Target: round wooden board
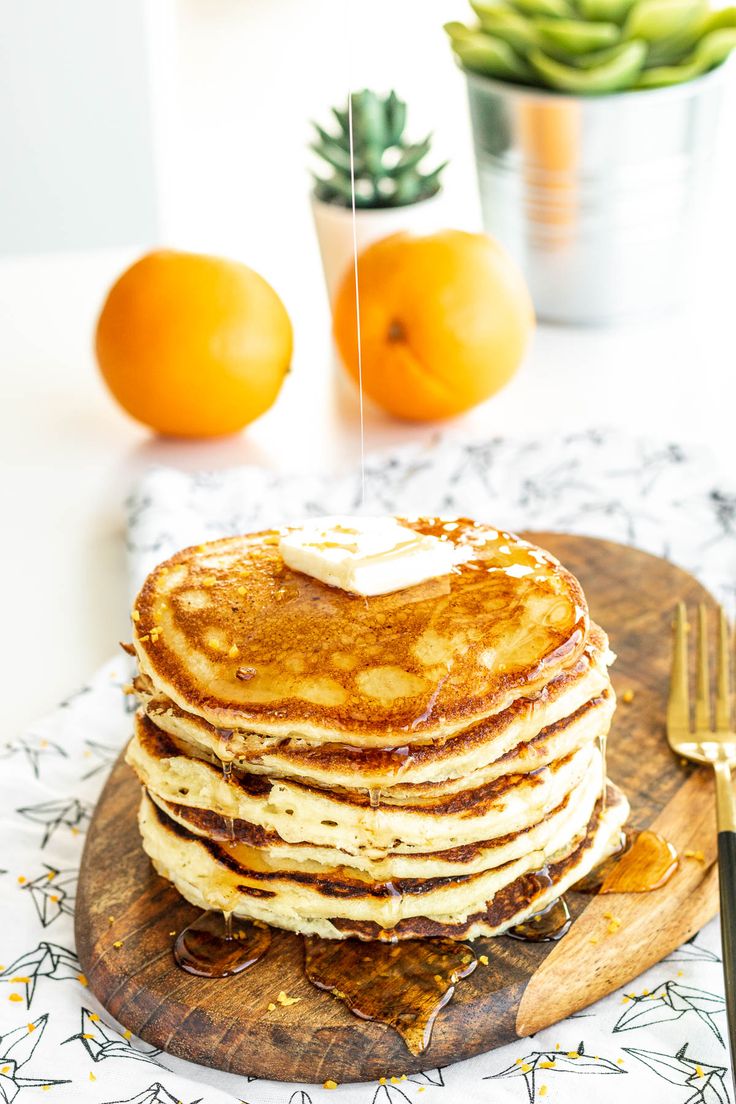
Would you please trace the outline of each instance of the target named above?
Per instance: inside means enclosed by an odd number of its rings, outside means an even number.
[[[113,1016],[142,1039],[180,1057],[231,1072],[279,1080],[348,1082],[428,1069],[466,1058],[536,1031],[576,1011],[639,974],[696,932],[718,910],[712,785],[709,774],[677,762],[667,748],[664,731],[673,606],[676,600],[714,602],[691,576],[659,558],[605,541],[543,532],[530,537],[556,554],[581,579],[594,618],[606,628],[618,657],[612,678],[618,691],[634,690],[633,702],[619,705],[609,743],[609,774],[630,796],[633,826],[655,825],[679,848],[703,852],[705,862],[684,858],[672,880],[658,892],[591,898],[568,895],[575,921],[568,935],[557,944],[525,944],[505,938],[476,941],[476,950],[490,960],[459,985],[451,1002],[439,1013],[429,1048],[418,1058],[410,1055],[399,1036],[387,1026],[356,1019],[339,1000],[312,987],[303,976],[301,937],[276,931],[269,954],[242,976],[222,980],[197,979],[177,969],[172,956],[172,938],[198,914],[169,884],[155,874],[141,848],[136,823],[139,785],[122,760],[116,764],[101,796],[88,833],[77,896],[76,931],[78,954],[92,990]],[[300,1002],[267,1011],[281,989]],[[604,913],[613,910],[623,923],[613,934]]]

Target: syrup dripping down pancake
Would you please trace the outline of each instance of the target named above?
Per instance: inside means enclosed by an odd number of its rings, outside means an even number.
[[[144,795],[139,820],[144,846],[158,872],[173,882],[181,894],[197,907],[223,911],[304,933],[331,938],[408,938],[430,934],[462,939],[497,934],[537,912],[614,851],[629,808],[621,793],[611,786],[604,809],[599,801],[581,832],[555,853],[534,852],[500,867],[474,875],[429,879],[412,879],[389,883],[344,876],[338,868],[317,872],[305,870],[301,874],[255,869],[249,849],[245,863],[238,860],[238,845],[228,848],[193,834],[167,816]]]

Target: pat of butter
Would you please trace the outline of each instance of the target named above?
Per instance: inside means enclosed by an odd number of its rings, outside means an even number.
[[[308,521],[298,527],[286,529],[282,534],[279,543],[280,554],[288,566],[332,586],[366,597],[397,591],[449,573],[472,553],[469,548],[456,546],[452,541],[420,534],[389,517],[328,517]]]

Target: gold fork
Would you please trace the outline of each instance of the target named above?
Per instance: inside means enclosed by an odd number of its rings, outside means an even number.
[[[736,766],[736,730],[733,717],[731,687],[731,633],[723,609],[718,609],[717,654],[717,673],[715,691],[715,716],[712,715],[708,647],[708,617],[705,605],[699,605],[698,620],[694,724],[690,712],[688,661],[688,625],[685,605],[681,601],[676,609],[670,689],[667,713],[667,738],[674,753],[695,762],[712,766],[715,774],[722,950],[732,1074],[736,1086],[734,1059],[736,1052],[736,800],[732,784],[732,771]]]

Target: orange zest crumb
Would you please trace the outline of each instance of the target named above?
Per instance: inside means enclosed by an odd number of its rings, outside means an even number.
[[[85,974],[81,973],[77,975],[77,979],[84,987],[88,986],[88,980]]]
[[[539,1088],[539,1094],[540,1096],[544,1096],[546,1095],[548,1090],[547,1085],[541,1085]]]
[[[27,880],[25,876],[21,875],[19,875],[17,880],[20,885],[24,884]]]
[[[19,994],[13,993],[8,996],[9,1001],[17,1002],[21,1002],[24,998]]]
[[[323,1087],[326,1089],[336,1089],[338,1086],[334,1080],[329,1079],[324,1082]]]
[[[629,704],[634,700],[634,691],[631,689],[627,689],[622,692],[621,699],[624,703]]]
[[[489,960],[487,955],[483,954],[483,955],[478,956],[478,960],[481,964],[486,966],[489,964]]]
[[[30,978],[26,976],[18,975],[10,978],[10,983],[30,983]]]
[[[269,1012],[271,1012],[275,1011],[277,1007],[275,1003],[271,1002],[272,1003],[269,1003],[267,1007]]]
[[[91,1022],[95,1022],[99,1021],[100,1017],[97,1013],[90,1013],[89,1018]]]
[[[567,1052],[567,1057],[571,1059],[578,1059],[580,1056],[579,1052],[575,1051],[570,1051],[572,1052]]]
[[[554,1060],[545,1061],[538,1063],[538,1067],[542,1069],[551,1069],[555,1068],[556,1064],[556,1060],[552,1059]]]
[[[284,1007],[292,1005],[299,1002],[302,998],[292,997],[288,996],[284,991],[280,991],[276,998],[277,1002]]]
[[[113,944],[113,948],[117,949],[121,948],[123,945],[123,941],[121,940],[116,940]]]
[[[685,849],[682,855],[686,858],[692,859],[701,863],[705,864],[705,857],[704,853],[700,850],[695,850]]]
[[[96,1080],[96,1076],[91,1070],[89,1073],[89,1079],[90,1081],[94,1081]]]
[[[127,1040],[129,1040],[132,1036],[132,1032],[130,1029],[126,1029],[123,1033],[123,1038]]]

